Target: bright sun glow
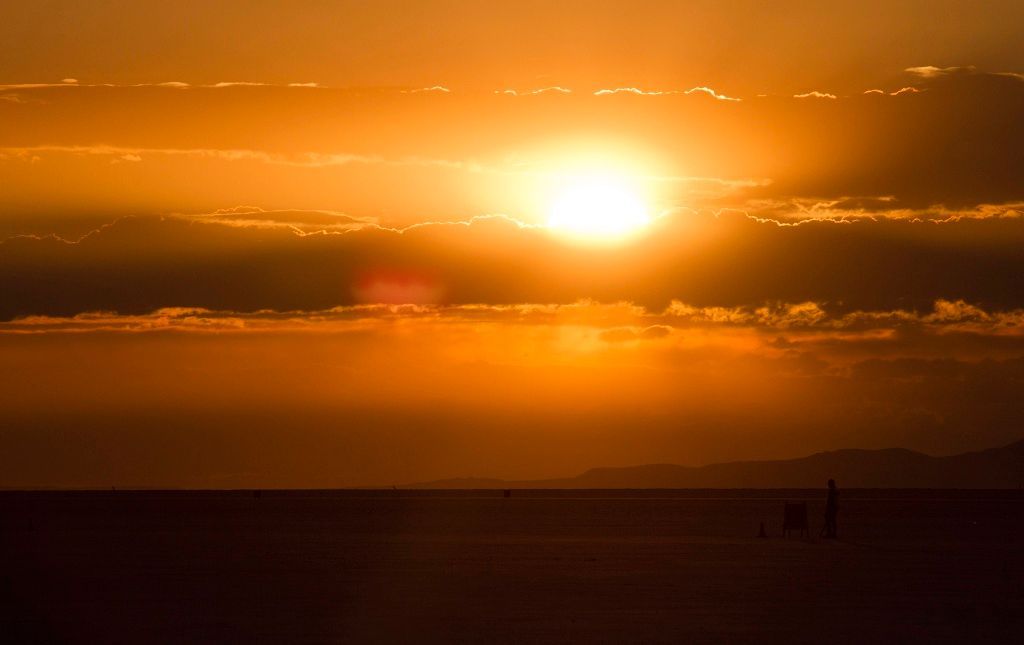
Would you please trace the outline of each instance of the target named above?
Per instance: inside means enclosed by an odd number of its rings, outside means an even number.
[[[650,218],[647,206],[637,190],[623,177],[604,175],[594,175],[575,178],[567,183],[556,195],[550,207],[548,222],[550,228],[573,237],[589,241],[612,241],[619,240],[637,233],[649,224]]]

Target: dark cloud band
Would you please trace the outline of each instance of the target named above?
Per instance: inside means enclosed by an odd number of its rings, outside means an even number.
[[[883,310],[930,311],[935,300],[961,300],[996,312],[1024,308],[1024,219],[1017,217],[955,220],[942,222],[896,220],[814,221],[791,227],[757,220],[738,212],[698,213],[680,211],[657,220],[648,235],[627,245],[603,247],[583,246],[503,217],[479,218],[468,222],[431,224],[396,230],[329,214],[282,213],[276,225],[273,213],[239,214],[209,218],[125,218],[73,242],[52,237],[13,237],[0,244],[0,318],[34,315],[68,316],[95,310],[137,315],[168,307],[189,307],[246,312],[268,309],[313,311],[360,304],[467,304],[570,303],[583,299],[611,302],[628,301],[659,311],[675,299],[699,307],[754,307],[775,302],[815,302],[830,313]],[[327,218],[339,228],[313,234],[295,226],[296,221],[309,227]]]

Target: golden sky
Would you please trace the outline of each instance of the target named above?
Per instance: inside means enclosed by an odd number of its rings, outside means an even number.
[[[96,2],[8,2],[0,8],[0,401],[9,421],[0,427],[0,486],[350,486],[472,475],[514,478],[568,476],[594,466],[783,457],[842,447],[909,447],[943,455],[1019,439],[1024,363],[1024,50],[1020,46],[1024,9],[1018,2],[321,2]]]

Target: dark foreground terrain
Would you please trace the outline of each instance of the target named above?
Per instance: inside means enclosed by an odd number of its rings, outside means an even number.
[[[259,500],[250,492],[130,492],[0,493],[0,641],[12,642],[495,642],[908,642],[1020,642],[1024,627],[1024,491],[842,491],[839,541],[817,540],[822,507],[820,491],[517,491],[507,500],[498,492],[426,491],[264,492]],[[780,537],[783,500],[809,499],[812,539]],[[754,537],[763,519],[771,537]]]

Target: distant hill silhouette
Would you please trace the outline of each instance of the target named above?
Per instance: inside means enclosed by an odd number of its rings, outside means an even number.
[[[944,457],[934,457],[905,449],[862,450],[848,449],[817,453],[806,457],[787,460],[730,462],[694,467],[666,464],[657,464],[615,468],[593,468],[576,477],[544,480],[513,481],[477,478],[448,479],[414,484],[410,488],[459,489],[540,488],[807,488],[822,487],[829,478],[835,478],[844,488],[1019,488],[1024,486],[1024,439],[1008,446]]]

